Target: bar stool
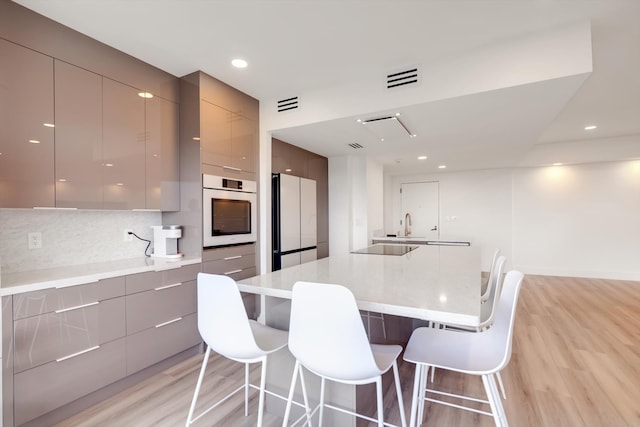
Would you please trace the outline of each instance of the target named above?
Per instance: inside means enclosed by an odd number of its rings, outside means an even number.
[[[265,392],[278,397],[282,397],[265,389],[267,359],[268,355],[287,346],[288,332],[269,327],[248,319],[240,292],[235,281],[228,276],[199,273],[197,279],[198,329],[207,347],[200,372],[186,423],[187,427],[241,390],[245,390],[245,416],[248,416],[248,400],[249,388],[259,389],[259,404],[257,426],[262,425]],[[236,389],[194,418],[196,404],[210,355],[212,350],[228,358],[245,364],[245,382]],[[261,379],[259,388],[249,382],[249,364],[261,362]]]
[[[410,424],[413,427],[420,424],[424,413],[424,402],[429,401],[492,416],[497,426],[508,425],[495,380],[495,375],[507,366],[511,356],[513,329],[518,297],[524,275],[517,271],[510,271],[505,278],[494,324],[487,330],[475,333],[460,333],[449,329],[418,328],[412,334],[406,348],[404,360],[416,364]],[[428,370],[435,367],[467,374],[481,376],[488,401],[439,391],[428,388],[426,378]],[[489,404],[490,412],[448,402],[425,396],[426,392]]]
[[[293,287],[289,334],[289,348],[296,360],[283,425],[287,425],[298,374],[300,377],[306,409],[305,415],[309,424],[315,412],[319,411],[319,425],[322,426],[324,408],[326,407],[377,423],[379,427],[384,425],[382,385],[382,375],[393,368],[402,427],[406,427],[406,421],[397,365],[397,359],[402,351],[402,347],[398,345],[384,345],[370,344],[353,295],[349,289],[339,285],[304,282],[297,282]],[[326,380],[353,385],[376,383],[377,419],[372,418],[352,411],[325,403],[324,394]],[[313,411],[309,408],[303,372],[303,367],[321,378],[320,403]]]

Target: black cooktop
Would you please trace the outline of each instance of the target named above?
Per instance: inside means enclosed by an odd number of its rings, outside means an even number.
[[[354,251],[351,253],[358,254],[366,254],[389,255],[400,256],[405,254],[417,248],[417,245],[409,245],[387,244],[375,244],[377,245],[370,246],[366,248]]]

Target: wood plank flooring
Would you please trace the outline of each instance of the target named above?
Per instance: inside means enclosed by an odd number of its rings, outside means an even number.
[[[525,276],[517,311],[512,359],[502,374],[507,392],[507,399],[504,403],[510,426],[640,426],[640,282],[541,276]],[[185,361],[71,418],[59,423],[59,427],[102,426],[171,427],[184,425],[202,358],[201,354]],[[220,357],[213,357],[203,387],[199,407],[204,407],[236,386],[243,376],[243,366]],[[244,417],[242,395],[230,400],[197,422],[193,426],[255,426],[257,398],[253,392],[248,417]],[[434,404],[426,403],[423,426],[493,426],[493,420],[489,417]],[[481,379],[437,370],[435,386],[441,390],[484,397]],[[407,417],[410,409],[410,395],[413,385],[413,365],[406,363],[400,367]],[[386,412],[391,423],[399,423],[399,413],[395,403],[395,393],[392,388],[385,397]],[[264,426],[281,426],[282,419],[272,414],[266,414]],[[252,374],[257,382],[258,374],[255,369]]]

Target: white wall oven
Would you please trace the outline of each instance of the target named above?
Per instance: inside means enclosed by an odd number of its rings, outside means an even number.
[[[234,179],[218,176],[203,174],[203,248],[248,243],[257,241],[257,203],[256,194],[257,186],[255,181]]]

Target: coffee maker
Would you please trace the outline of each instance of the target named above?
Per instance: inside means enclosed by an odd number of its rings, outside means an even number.
[[[160,225],[158,226],[152,226],[154,234],[154,251],[151,256],[155,258],[175,259],[182,257],[182,253],[178,253],[177,239],[182,237],[182,230],[180,225]]]

